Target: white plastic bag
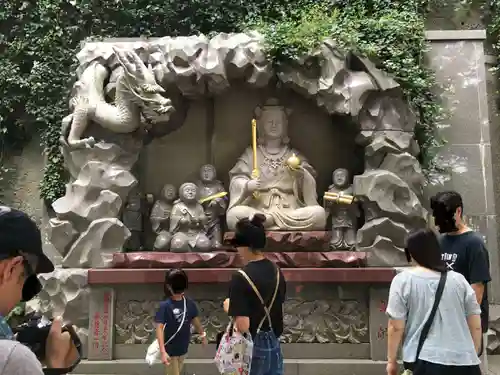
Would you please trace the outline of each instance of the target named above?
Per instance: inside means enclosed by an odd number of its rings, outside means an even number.
[[[159,345],[157,340],[155,339],[148,347],[145,359],[149,366],[152,366],[155,362],[159,360],[160,356],[160,350]]]

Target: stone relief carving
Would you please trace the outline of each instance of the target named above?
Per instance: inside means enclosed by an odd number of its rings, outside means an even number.
[[[91,147],[96,143],[93,136],[81,139],[90,121],[94,121],[103,127],[115,133],[131,133],[139,129],[142,123],[141,114],[146,122],[153,123],[168,122],[170,113],[173,109],[171,100],[161,95],[166,91],[156,81],[154,74],[144,63],[134,50],[122,50],[113,46],[113,55],[118,66],[114,72],[116,79],[114,86],[114,106],[106,102],[104,84],[109,75],[108,68],[98,60],[92,61],[81,74],[78,82],[74,87],[76,92],[69,104],[73,112],[64,120],[68,122],[69,131],[67,137],[67,143],[73,148],[86,147]]]
[[[284,320],[285,330],[281,339],[285,343],[347,343],[356,344],[368,342],[368,307],[355,300],[327,300],[307,301],[296,298],[286,300],[284,308]],[[117,302],[115,323],[116,333],[115,343],[120,344],[144,344],[150,342],[155,331],[153,319],[160,302],[148,301],[127,300]],[[200,312],[201,321],[206,331],[209,342],[215,342],[217,333],[225,329],[229,321],[227,316],[222,309],[223,298],[219,300],[206,300],[196,301]],[[193,337],[194,342],[197,337]]]
[[[243,82],[254,88],[266,87],[276,78],[282,87],[293,90],[312,100],[329,114],[349,115],[359,127],[357,143],[365,149],[365,172],[354,178],[353,192],[364,205],[365,223],[358,231],[358,249],[371,252],[371,264],[398,264],[401,259],[399,229],[406,231],[412,227],[424,225],[426,215],[421,203],[422,174],[416,158],[418,148],[413,138],[415,119],[404,99],[397,83],[367,60],[339,50],[331,40],[327,40],[314,52],[292,65],[274,69],[264,54],[262,35],[252,32],[244,34],[219,34],[210,39],[203,36],[166,38],[137,42],[88,42],[77,55],[80,64],[77,70],[78,79],[70,102],[71,114],[63,120],[61,144],[66,166],[71,176],[65,195],[53,204],[57,221],[51,222],[51,230],[65,236],[52,244],[67,258],[63,263],[65,267],[84,267],[105,266],[105,262],[93,253],[121,250],[130,234],[118,219],[129,194],[138,183],[131,171],[143,146],[153,137],[163,136],[182,126],[189,106],[186,98],[218,94],[229,88],[234,81]],[[233,170],[228,213],[228,227],[233,228],[234,219],[253,210],[264,211],[274,218],[274,228],[283,230],[325,229],[325,214],[315,197],[303,206],[292,205],[287,215],[275,215],[279,210],[267,210],[239,200],[243,196],[236,183],[243,174],[239,167],[246,161],[248,170],[252,173],[251,152],[247,149]],[[286,142],[286,110],[271,102],[261,110],[263,130],[258,134],[265,135],[277,130],[266,129],[266,124],[280,120],[280,145],[273,147],[279,155],[269,156],[269,139],[259,145],[260,159],[269,161],[266,171],[270,172],[282,153],[294,161],[287,167],[302,163],[304,178],[313,174],[300,154],[293,155]],[[378,234],[383,225],[398,228],[394,233],[389,230],[383,236]],[[307,178],[303,188],[310,191],[314,178]],[[83,260],[74,253],[83,248],[87,254]],[[272,181],[262,168],[263,182]]]
[[[284,306],[284,332],[281,338],[281,342],[290,343],[345,343],[358,344],[364,342],[369,342],[368,334],[368,319],[367,308],[358,301],[354,300],[325,300],[307,301],[295,298],[296,299],[287,299]]]

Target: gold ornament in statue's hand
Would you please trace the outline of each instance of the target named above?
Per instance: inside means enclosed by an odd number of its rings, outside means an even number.
[[[300,159],[294,154],[292,154],[292,156],[288,158],[286,162],[288,167],[293,170],[297,170],[300,167],[301,163]]]

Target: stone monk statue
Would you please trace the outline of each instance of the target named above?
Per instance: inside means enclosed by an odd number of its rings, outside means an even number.
[[[226,217],[229,230],[235,230],[236,224],[242,218],[251,217],[256,213],[260,213],[266,216],[265,226],[267,230],[288,231],[303,231],[324,230],[326,225],[326,214],[324,208],[318,204],[316,190],[315,171],[302,155],[290,146],[287,128],[289,111],[280,105],[276,99],[269,99],[263,107],[258,107],[255,111],[258,129],[258,136],[253,145],[245,150],[229,173],[230,181],[230,200]]]
[[[205,226],[207,222],[207,218],[204,212],[202,205],[198,203],[197,199],[198,193],[196,184],[187,182],[181,185],[179,189],[179,198],[172,207],[170,218],[170,229],[169,231],[172,235],[170,246],[170,251],[179,253],[184,252],[206,252],[211,250],[211,242],[205,232]]]

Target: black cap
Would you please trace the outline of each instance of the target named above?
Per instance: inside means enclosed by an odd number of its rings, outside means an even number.
[[[18,252],[37,259],[36,269],[32,269],[35,275],[30,275],[25,282],[23,289],[23,300],[25,301],[34,297],[41,289],[41,285],[36,276],[36,274],[47,273],[54,271],[54,265],[43,252],[41,233],[34,221],[29,218],[29,216],[22,212],[6,206],[0,206],[0,255],[9,255]]]

